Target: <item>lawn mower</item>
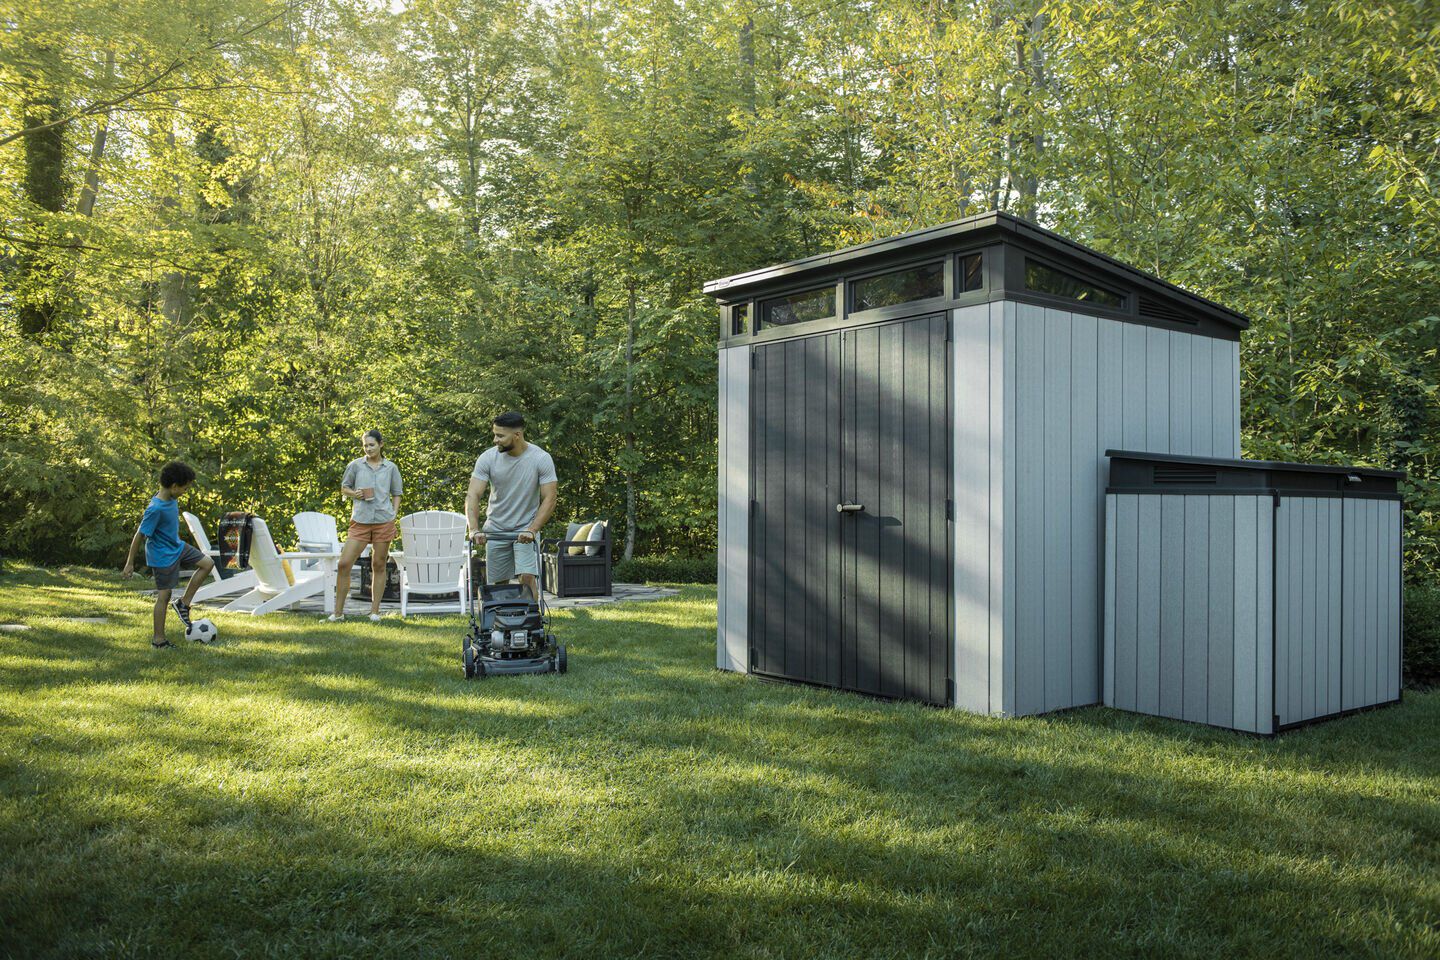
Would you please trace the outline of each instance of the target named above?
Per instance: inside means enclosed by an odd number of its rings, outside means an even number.
[[[544,599],[544,571],[542,563],[539,578],[539,598],[532,597],[523,583],[482,584],[478,592],[472,588],[470,600],[470,627],[462,642],[462,661],[466,679],[502,674],[567,672],[566,647],[558,644],[549,629],[548,613]],[[487,540],[514,541],[518,538],[512,534],[486,533]],[[467,537],[467,554],[473,549]]]

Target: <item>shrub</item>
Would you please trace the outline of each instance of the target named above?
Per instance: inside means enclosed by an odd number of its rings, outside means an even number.
[[[717,558],[715,552],[693,556],[664,556],[634,557],[629,560],[620,560],[613,567],[613,578],[615,582],[634,583],[657,582],[714,584],[717,580]]]
[[[1407,584],[1404,596],[1404,679],[1409,686],[1428,686],[1440,683],[1440,588],[1433,584]]]

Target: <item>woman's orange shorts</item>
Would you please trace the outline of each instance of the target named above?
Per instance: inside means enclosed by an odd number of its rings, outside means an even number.
[[[347,535],[349,539],[371,544],[388,544],[397,538],[398,534],[394,520],[385,522],[369,524],[353,522],[349,524]]]

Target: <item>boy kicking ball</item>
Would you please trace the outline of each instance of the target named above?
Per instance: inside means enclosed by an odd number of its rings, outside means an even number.
[[[190,603],[195,593],[206,580],[213,566],[213,561],[195,547],[179,540],[179,515],[177,499],[194,482],[195,474],[191,467],[181,461],[171,461],[162,468],[159,478],[159,491],[149,503],[130,546],[123,572],[126,579],[134,576],[134,557],[140,541],[144,536],[146,562],[153,574],[157,592],[154,610],[152,647],[159,648],[174,646],[165,637],[167,611],[182,566],[196,568],[183,597],[174,600],[173,605],[177,615],[188,630]]]

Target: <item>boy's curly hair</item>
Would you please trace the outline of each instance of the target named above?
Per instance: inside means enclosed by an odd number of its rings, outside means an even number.
[[[176,460],[166,463],[160,472],[159,479],[161,487],[167,487],[178,484],[187,486],[195,481],[196,474],[192,467],[181,461]]]

